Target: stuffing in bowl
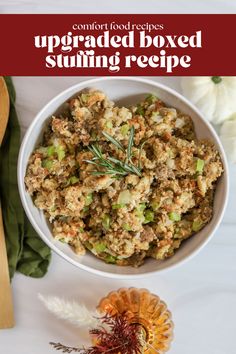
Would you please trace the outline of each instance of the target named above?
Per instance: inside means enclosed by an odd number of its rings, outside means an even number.
[[[188,239],[205,227],[212,220],[214,195],[217,182],[224,170],[218,149],[210,139],[197,139],[193,122],[190,116],[173,107],[168,106],[155,95],[150,94],[134,105],[125,107],[114,104],[104,92],[95,89],[82,91],[67,101],[60,114],[54,114],[50,119],[41,141],[31,154],[26,170],[25,183],[27,191],[31,196],[36,207],[43,211],[52,226],[52,232],[55,239],[70,245],[78,256],[89,252],[105,262],[125,266],[137,267],[143,264],[146,258],[152,258],[161,261],[173,256],[184,240]]]

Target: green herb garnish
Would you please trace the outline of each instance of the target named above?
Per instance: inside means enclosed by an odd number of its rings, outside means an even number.
[[[139,115],[144,116],[145,114],[144,108],[142,106],[138,105],[136,110],[135,113]]]
[[[119,149],[123,151],[124,153],[125,151],[125,149],[124,148],[118,140],[117,140],[109,134],[107,132],[103,131],[102,133],[106,138],[108,140]]]
[[[153,95],[154,94],[150,94],[145,98],[145,102],[146,100],[149,104],[153,104],[158,99],[157,96]]]
[[[124,176],[130,173],[138,175],[140,177],[142,176],[141,171],[140,164],[140,160],[137,167],[132,163],[132,149],[134,141],[134,136],[135,130],[133,125],[130,130],[130,135],[129,137],[127,150],[123,147],[121,143],[109,134],[106,132],[101,132],[106,138],[109,141],[120,150],[126,153],[126,157],[124,161],[118,159],[112,156],[105,156],[102,151],[98,144],[92,144],[88,147],[89,151],[95,156],[90,160],[83,160],[88,163],[95,165],[99,170],[90,171],[94,175],[105,175],[120,176]],[[101,167],[104,170],[100,170]]]

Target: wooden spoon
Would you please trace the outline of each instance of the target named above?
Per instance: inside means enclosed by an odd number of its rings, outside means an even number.
[[[0,329],[6,328],[10,328],[14,326],[14,320],[13,309],[12,296],[10,282],[8,264],[6,248],[4,232],[1,205],[0,208]],[[1,145],[5,132],[8,120],[9,114],[9,107],[10,107],[8,91],[3,77],[0,77],[0,145]]]

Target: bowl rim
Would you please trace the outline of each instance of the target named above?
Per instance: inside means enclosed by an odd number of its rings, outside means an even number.
[[[17,166],[17,176],[19,193],[23,207],[28,218],[36,232],[48,246],[52,250],[64,259],[78,268],[93,274],[115,279],[136,279],[166,272],[174,269],[182,265],[197,255],[207,244],[211,240],[219,226],[223,218],[227,206],[229,193],[229,171],[227,159],[221,142],[216,132],[210,123],[204,119],[202,114],[197,107],[181,94],[173,89],[161,83],[148,79],[140,77],[108,76],[110,77],[105,77],[93,78],[88,80],[84,80],[67,88],[55,96],[45,105],[41,109],[34,117],[25,134],[22,141],[19,152]],[[75,90],[78,86],[78,91],[102,81],[110,81],[112,80],[121,80],[139,82],[150,85],[165,91],[171,94],[187,105],[190,109],[196,113],[199,117],[207,126],[218,145],[218,147],[224,167],[225,180],[224,184],[225,192],[222,199],[221,210],[219,215],[212,229],[207,236],[197,248],[187,255],[181,260],[164,268],[153,270],[138,274],[122,274],[99,270],[77,262],[68,256],[48,239],[37,225],[33,217],[27,204],[24,178],[21,178],[22,173],[23,159],[24,152],[29,140],[32,132],[39,118],[47,108],[48,108],[56,101],[65,96],[68,92]],[[45,117],[45,120],[49,117]]]

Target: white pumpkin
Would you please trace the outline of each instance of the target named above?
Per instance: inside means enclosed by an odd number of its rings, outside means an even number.
[[[182,88],[184,96],[197,106],[207,120],[215,124],[219,124],[228,119],[230,115],[236,111],[236,77],[215,76],[203,77],[186,77],[182,78],[181,83]]]
[[[220,131],[220,135],[221,141],[223,145],[228,158],[230,162],[236,163],[236,113],[235,113],[229,118],[231,119],[225,121],[222,125]]]

